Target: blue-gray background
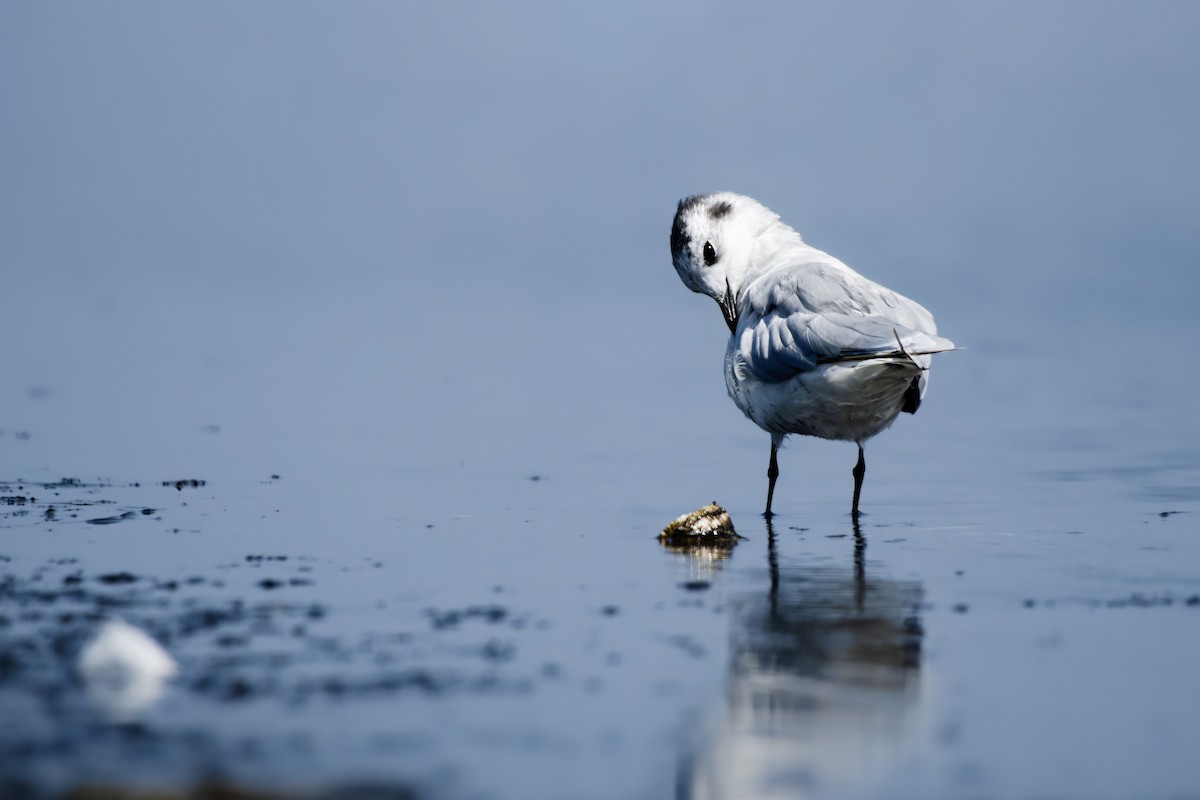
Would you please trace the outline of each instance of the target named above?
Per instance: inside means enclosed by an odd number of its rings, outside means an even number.
[[[878,520],[947,528],[955,559],[985,538],[993,545],[1088,529],[1082,510],[1100,519],[1196,510],[1200,480],[1195,355],[1200,225],[1200,5],[1193,3],[240,3],[1,3],[0,27],[0,480],[204,478],[228,509],[255,497],[254,481],[276,472],[326,507],[286,532],[297,551],[368,550],[410,520],[507,510],[528,522],[550,513],[603,537],[602,518],[641,545],[669,518],[716,497],[749,525],[764,496],[767,440],[725,397],[721,368],[726,331],[714,303],[686,292],[669,264],[667,233],[679,197],[724,188],[756,196],[821,248],[932,309],[943,333],[969,349],[939,358],[925,407],[871,443],[864,505]],[[1053,743],[1085,732],[1131,758],[1172,752],[1146,738],[1105,740],[1099,730],[1141,730],[1120,715],[1089,724],[1097,699],[1156,682],[1084,645],[1072,664],[1110,666],[1078,703],[1080,725],[996,725],[997,741],[1011,743],[1037,727],[1051,743],[1011,752],[1017,761],[1055,752]],[[803,440],[784,453],[776,510],[793,523],[845,510],[853,447]],[[1195,591],[1194,547],[1144,563],[1078,538],[1058,551],[1061,569],[1088,576],[1080,595],[1104,600],[1155,574],[1171,592]],[[417,586],[485,585],[509,562],[427,564],[410,551]],[[928,624],[984,669],[995,660],[968,627],[934,617]],[[930,561],[873,546],[872,554],[944,598]],[[566,539],[546,565],[528,544],[506,555],[540,577],[579,557]],[[1155,646],[1192,641],[1162,616],[1128,625]],[[204,546],[254,552],[262,531],[213,529]],[[1181,677],[1155,697],[1164,715],[1195,702]],[[633,545],[607,565],[617,571],[655,569]],[[102,548],[115,569],[143,554],[112,537]],[[1171,761],[1163,786],[1188,785],[1186,759]],[[1039,687],[1028,702],[1041,709],[1062,687]],[[10,557],[35,546],[19,536],[4,543]],[[992,565],[994,586],[1022,579]],[[1149,776],[1113,765],[1135,787]],[[997,695],[990,711],[1001,716],[1013,697]],[[1101,770],[1092,788],[1117,785]]]
[[[1160,403],[1196,385],[1181,367],[1193,337],[1200,202],[1200,10],[1192,3],[1113,3],[990,4],[467,4],[305,4],[5,3],[0,28],[0,262],[5,429],[35,428],[40,414],[54,415],[29,467],[111,474],[114,456],[209,424],[284,459],[318,451],[328,458],[454,466],[463,460],[521,462],[521,471],[569,470],[611,448],[635,452],[651,475],[687,457],[710,461],[701,441],[748,442],[758,483],[765,441],[724,399],[720,371],[724,334],[715,305],[682,289],[668,262],[666,234],[677,198],[727,188],[759,197],[820,247],[932,308],[946,334],[972,349],[935,377],[930,413],[964,417],[953,433],[986,447],[998,427],[1014,426],[1031,440],[1115,424],[1163,446],[1196,441],[1196,417],[1155,412]],[[553,432],[556,453],[522,450]],[[93,413],[65,413],[68,393]],[[24,406],[30,389],[47,402]]]

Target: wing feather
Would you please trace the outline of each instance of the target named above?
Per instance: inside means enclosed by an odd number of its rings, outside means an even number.
[[[763,382],[780,382],[833,361],[905,356],[903,352],[923,354],[953,349],[953,343],[937,335],[932,316],[920,305],[870,281],[838,263],[810,262],[773,270],[752,283],[742,300],[736,337],[738,357],[746,370]],[[927,356],[918,362],[923,367],[928,366]]]

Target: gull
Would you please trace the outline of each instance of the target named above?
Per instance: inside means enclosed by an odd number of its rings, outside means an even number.
[[[687,197],[679,202],[670,234],[672,261],[683,283],[692,291],[714,297],[730,330],[724,365],[727,392],[745,415],[772,436],[765,517],[770,518],[778,469],[777,451],[789,433],[857,443],[858,449],[851,514],[856,521],[865,467],[864,442],[889,427],[901,412],[915,413],[926,393],[931,355],[955,349],[954,343],[938,335],[932,315],[921,305],[860,275],[834,257],[805,243],[778,215],[750,197],[727,192]]]

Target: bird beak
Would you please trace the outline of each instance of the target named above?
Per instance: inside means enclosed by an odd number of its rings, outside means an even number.
[[[731,334],[735,332],[737,327],[738,317],[736,299],[727,279],[726,284],[726,292],[718,301],[727,324],[730,330]]]

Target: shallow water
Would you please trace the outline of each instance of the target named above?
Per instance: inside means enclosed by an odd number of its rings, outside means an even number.
[[[9,482],[4,485],[4,718],[0,747],[9,785],[51,791],[79,782],[140,786],[177,785],[214,777],[271,790],[317,792],[364,784],[418,788],[421,797],[523,797],[688,796],[1071,796],[1188,795],[1197,779],[1191,752],[1198,706],[1193,684],[1200,655],[1190,632],[1200,611],[1193,501],[1151,501],[1121,496],[1157,493],[1150,479],[1130,488],[1127,474],[1045,479],[1011,502],[900,500],[874,503],[857,533],[840,503],[788,501],[768,532],[752,490],[731,513],[745,539],[731,552],[668,552],[653,537],[675,509],[624,502],[641,494],[615,477],[611,486],[570,485],[553,474],[499,478],[463,467],[453,477],[480,490],[470,511],[445,507],[432,479],[367,472],[335,479],[299,468],[289,474],[176,488],[175,476],[139,482]],[[111,613],[151,631],[180,662],[183,675],[137,727],[112,726],[86,704],[72,665],[85,638]],[[428,502],[398,501],[424,486],[434,495]],[[909,493],[936,494],[936,486],[912,481]]]
[[[307,5],[285,20],[255,10],[13,11],[0,54],[18,80],[0,87],[10,119],[0,259],[0,797],[85,796],[203,787],[290,796],[475,798],[644,797],[1197,797],[1200,649],[1200,434],[1193,408],[1200,380],[1178,354],[1195,335],[1199,111],[1179,99],[1200,84],[1189,5],[1142,14],[1091,5],[1005,17],[948,6],[932,13],[795,10],[762,20],[691,6],[607,14],[480,11],[479,19],[397,9],[329,14]],[[726,399],[720,367],[726,331],[712,302],[687,294],[668,264],[667,232],[678,196],[721,187],[757,194],[815,243],[928,306],[963,351],[938,357],[924,406],[869,443],[861,527],[848,518],[854,446],[798,439],[784,449],[772,529],[761,518],[769,440]],[[88,703],[75,661],[104,618],[116,615],[148,631],[179,661],[180,675],[136,725],[115,724]],[[673,552],[655,540],[665,523],[715,499],[745,538],[731,551]],[[719,34],[729,58],[702,81],[682,80],[697,42]],[[798,50],[787,30],[822,31]],[[708,125],[680,122],[693,107]]]

